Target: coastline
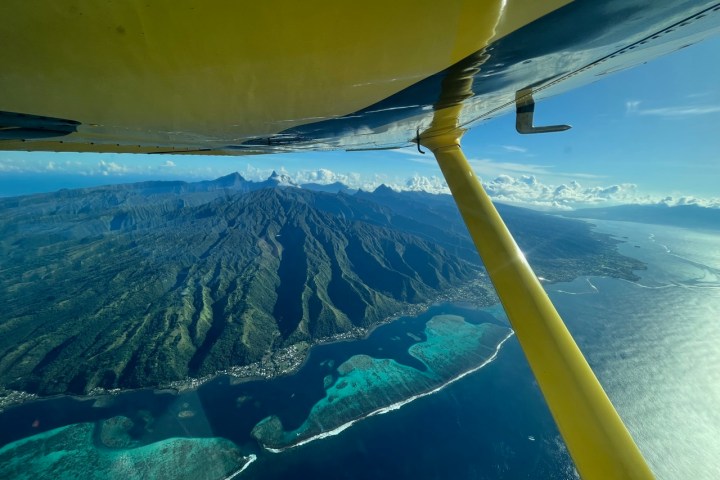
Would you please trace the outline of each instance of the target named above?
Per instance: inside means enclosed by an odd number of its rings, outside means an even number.
[[[247,457],[246,457],[248,461],[237,471],[230,475],[225,478],[224,480],[231,480],[238,476],[239,475],[248,468],[251,464],[257,460],[257,456],[255,454],[251,454]]]
[[[307,362],[310,350],[316,346],[367,339],[378,328],[404,317],[417,316],[435,305],[446,303],[462,303],[473,308],[486,308],[498,302],[484,272],[479,272],[477,276],[458,287],[446,289],[428,301],[414,304],[405,304],[402,308],[378,322],[367,327],[355,327],[348,331],[310,341],[302,341],[274,352],[262,360],[245,365],[235,366],[196,378],[188,378],[152,386],[106,389],[98,386],[82,396],[64,393],[45,396],[27,392],[7,389],[0,387],[0,414],[10,408],[25,404],[66,397],[81,400],[96,400],[121,394],[142,391],[167,392],[178,394],[192,391],[221,376],[227,376],[233,384],[237,384],[260,380],[268,380],[297,373]],[[485,291],[485,295],[472,295]]]
[[[200,377],[177,380],[153,386],[106,389],[98,387],[83,395],[64,394],[43,395],[22,391],[6,389],[0,386],[0,413],[10,408],[24,404],[65,397],[81,400],[100,399],[104,397],[139,391],[151,390],[155,392],[167,391],[177,394],[192,391],[221,376],[227,376],[233,384],[262,380],[270,380],[284,376],[292,375],[301,369],[307,361],[311,349],[316,346],[366,339],[378,328],[403,317],[417,316],[434,305],[445,303],[457,303],[472,308],[486,308],[496,305],[502,309],[489,279],[484,271],[480,270],[474,278],[465,282],[458,287],[450,287],[425,302],[404,305],[400,310],[367,327],[354,327],[349,331],[309,341],[302,341],[275,351],[262,360],[245,365],[234,366]],[[547,285],[566,282],[556,279],[547,279],[539,277]],[[607,233],[597,233],[613,239],[618,244],[625,242]],[[635,283],[640,279],[631,280],[622,275],[612,277]],[[580,275],[576,278],[589,275]]]

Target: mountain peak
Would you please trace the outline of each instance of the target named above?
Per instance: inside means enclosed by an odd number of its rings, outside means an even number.
[[[388,186],[384,184],[382,184],[376,188],[373,192],[374,193],[383,193],[387,194],[396,192],[393,189]]]
[[[296,188],[254,188],[235,194],[206,195],[207,189],[165,193],[171,201],[116,205],[109,201],[97,204],[56,195],[31,204],[11,206],[13,223],[0,225],[4,245],[21,245],[26,233],[34,244],[80,252],[78,264],[64,261],[64,254],[48,264],[46,256],[27,257],[10,252],[13,265],[2,263],[10,274],[0,276],[0,301],[4,305],[3,326],[21,324],[15,318],[33,321],[0,336],[0,361],[6,362],[8,347],[20,342],[27,327],[53,338],[34,359],[18,364],[18,369],[0,368],[0,386],[43,393],[86,392],[98,386],[105,388],[152,386],[193,376],[204,376],[238,365],[260,361],[268,352],[303,341],[311,341],[375,324],[411,304],[428,302],[439,294],[476,276],[476,268],[418,235],[395,228],[386,208],[350,197],[311,192]],[[107,338],[138,330],[149,317],[151,325],[149,332],[133,336],[118,349],[102,341],[87,360],[80,346],[88,334],[96,335],[100,317],[112,325]],[[9,288],[18,276],[37,265],[53,270],[63,282],[35,282],[30,291]],[[57,225],[46,219],[74,208],[63,220],[67,233],[57,236],[47,234]],[[64,316],[53,316],[60,328],[47,320],[60,298],[68,301]],[[95,269],[91,260],[106,252],[114,268]],[[84,375],[86,371],[104,371],[104,362],[114,365],[117,373],[98,378]],[[89,232],[113,231],[88,248],[83,241]],[[147,291],[153,300],[148,304],[117,292]],[[191,331],[192,341],[179,350],[174,339]],[[104,288],[82,295],[87,280]],[[34,233],[27,226],[36,224],[46,229]],[[117,312],[106,318],[104,308]],[[96,221],[99,212],[109,220]],[[162,321],[172,314],[173,322]]]
[[[279,174],[277,171],[273,170],[270,176],[266,181],[275,186],[290,186],[297,187],[297,185],[288,174]]]
[[[227,175],[217,178],[214,182],[225,185],[226,184],[238,184],[246,181],[247,180],[243,177],[238,172],[234,172]]]

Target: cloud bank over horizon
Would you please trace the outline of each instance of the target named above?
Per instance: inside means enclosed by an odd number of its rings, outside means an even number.
[[[533,175],[524,175],[517,177],[506,175],[500,175],[494,179],[482,181],[484,188],[494,201],[544,210],[573,210],[579,208],[584,208],[630,204],[664,204],[669,206],[686,205],[696,205],[709,208],[720,208],[720,198],[704,199],[692,196],[666,196],[662,197],[640,194],[637,185],[628,183],[605,186],[592,186],[586,187],[575,181],[558,185],[550,185],[542,183]],[[425,177],[415,176],[400,184],[387,185],[397,191],[424,191],[434,193],[450,193],[443,179],[436,177]]]
[[[517,172],[497,174],[486,168],[489,161],[475,161],[473,166],[480,177],[486,190],[494,201],[544,210],[571,210],[579,208],[635,204],[695,205],[712,208],[720,208],[720,198],[703,198],[687,195],[651,195],[642,192],[638,185],[631,183],[586,186],[574,179],[559,183],[547,183],[542,179],[543,171],[533,174]],[[132,182],[140,179],[166,179],[191,181],[203,179],[214,179],[228,173],[214,166],[199,166],[190,169],[178,167],[175,161],[164,159],[154,166],[141,161],[135,164],[116,161],[112,158],[99,160],[93,163],[61,158],[44,164],[7,162],[0,158],[0,174],[53,174],[72,175],[98,178],[98,184]],[[324,185],[341,183],[352,189],[372,191],[383,184],[397,191],[422,191],[435,194],[450,194],[445,180],[439,175],[423,175],[416,173],[408,177],[394,176],[382,173],[364,174],[353,172],[339,172],[325,168],[310,169],[262,168],[246,163],[245,168],[237,170],[246,180],[259,181],[267,179],[274,170],[287,175],[298,185],[312,183]],[[579,180],[597,182],[601,180],[588,175]]]
[[[484,187],[494,201],[544,210],[570,210],[581,208],[634,204],[696,205],[709,208],[720,208],[720,198],[705,199],[687,195],[669,196],[654,196],[641,193],[636,184],[627,183],[604,186],[584,186],[575,180],[557,185],[545,184],[534,175],[524,175],[514,176],[503,174],[489,180],[481,178]],[[451,194],[447,184],[441,176],[424,176],[415,174],[403,180],[388,178],[378,174],[373,178],[367,178],[357,173],[337,173],[328,169],[302,170],[293,173],[281,168],[277,172],[289,175],[297,185],[309,183],[327,185],[338,182],[352,189],[372,191],[382,184],[396,191],[421,191],[436,194]],[[258,181],[266,179],[273,171],[249,167],[239,173],[249,180]]]
[[[686,195],[676,196],[653,196],[640,193],[637,185],[629,183],[604,186],[583,186],[577,181],[554,185],[544,184],[534,175],[511,176],[504,174],[489,180],[482,179],[484,187],[494,201],[545,210],[572,210],[578,208],[609,206],[625,204],[664,204],[669,206],[694,205],[711,208],[720,208],[720,198],[706,199]],[[280,168],[279,172],[290,175],[296,184],[314,183],[326,185],[339,182],[353,189],[372,191],[382,184],[396,191],[421,191],[436,194],[450,194],[449,188],[442,177],[414,175],[402,181],[390,181],[380,178],[369,180],[356,173],[344,174],[325,169],[320,169],[313,171],[299,171],[294,174]],[[246,172],[242,175],[249,180],[264,180],[269,173],[259,169],[250,173]]]

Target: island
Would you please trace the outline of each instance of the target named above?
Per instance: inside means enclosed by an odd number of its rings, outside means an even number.
[[[251,434],[267,449],[276,452],[339,433],[360,419],[394,410],[420,397],[434,393],[445,386],[485,366],[496,357],[501,346],[514,333],[509,328],[490,323],[470,324],[458,315],[437,315],[428,321],[425,330],[426,340],[412,345],[408,350],[409,354],[423,364],[424,370],[402,364],[392,359],[370,357],[366,355],[355,355],[337,367],[331,383],[326,377],[325,386],[325,396],[313,406],[307,418],[297,429],[286,431],[280,419],[276,416],[267,417],[256,425]]]
[[[403,315],[415,315],[434,303],[457,300],[485,307],[498,301],[451,196],[399,191],[380,186],[374,192],[326,193],[289,185],[275,174],[263,182],[251,182],[234,173],[210,182],[143,182],[0,199],[0,305],[0,409],[52,395],[110,395],[122,391],[144,388],[194,389],[218,375],[228,374],[238,380],[267,379],[294,373],[302,365],[313,344],[361,338],[378,325]],[[497,206],[533,268],[545,283],[567,281],[587,274],[637,280],[633,270],[644,268],[641,262],[617,253],[617,240],[593,231],[588,223],[515,207]]]

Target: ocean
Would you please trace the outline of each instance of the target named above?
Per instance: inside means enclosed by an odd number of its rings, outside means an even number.
[[[404,318],[376,329],[366,340],[315,346],[304,367],[295,375],[279,379],[235,384],[227,377],[219,377],[196,390],[178,395],[147,390],[123,394],[104,400],[81,400],[65,397],[20,405],[0,413],[0,445],[59,426],[124,415],[134,420],[133,437],[145,444],[174,436],[227,438],[258,459],[237,477],[257,479],[302,478],[354,479],[511,479],[538,478],[571,479],[577,477],[571,461],[514,336],[506,340],[494,361],[438,391],[381,415],[369,417],[335,435],[275,454],[264,450],[248,435],[251,428],[269,413],[278,415],[286,427],[295,428],[305,419],[312,405],[324,395],[323,378],[342,362],[356,354],[393,359],[405,365],[422,368],[406,349],[423,338],[426,321],[438,314],[458,314],[471,323],[490,322],[503,325],[503,316],[494,308],[479,310],[463,304],[441,304],[416,317]],[[720,298],[720,235],[668,227],[618,222],[592,221],[600,232],[609,233],[623,241],[619,250],[648,264],[637,282],[601,277],[586,277],[547,286],[548,292],[659,479],[720,479]],[[178,418],[180,413],[189,411],[195,415]]]
[[[637,272],[642,279],[636,283],[605,278],[579,279],[569,285],[551,286],[552,296],[588,360],[657,476],[666,479],[720,479],[720,319],[720,235],[716,232],[701,232],[665,226],[593,220],[599,231],[611,234],[626,242],[619,246],[621,253],[640,259],[649,265],[647,271]]]

